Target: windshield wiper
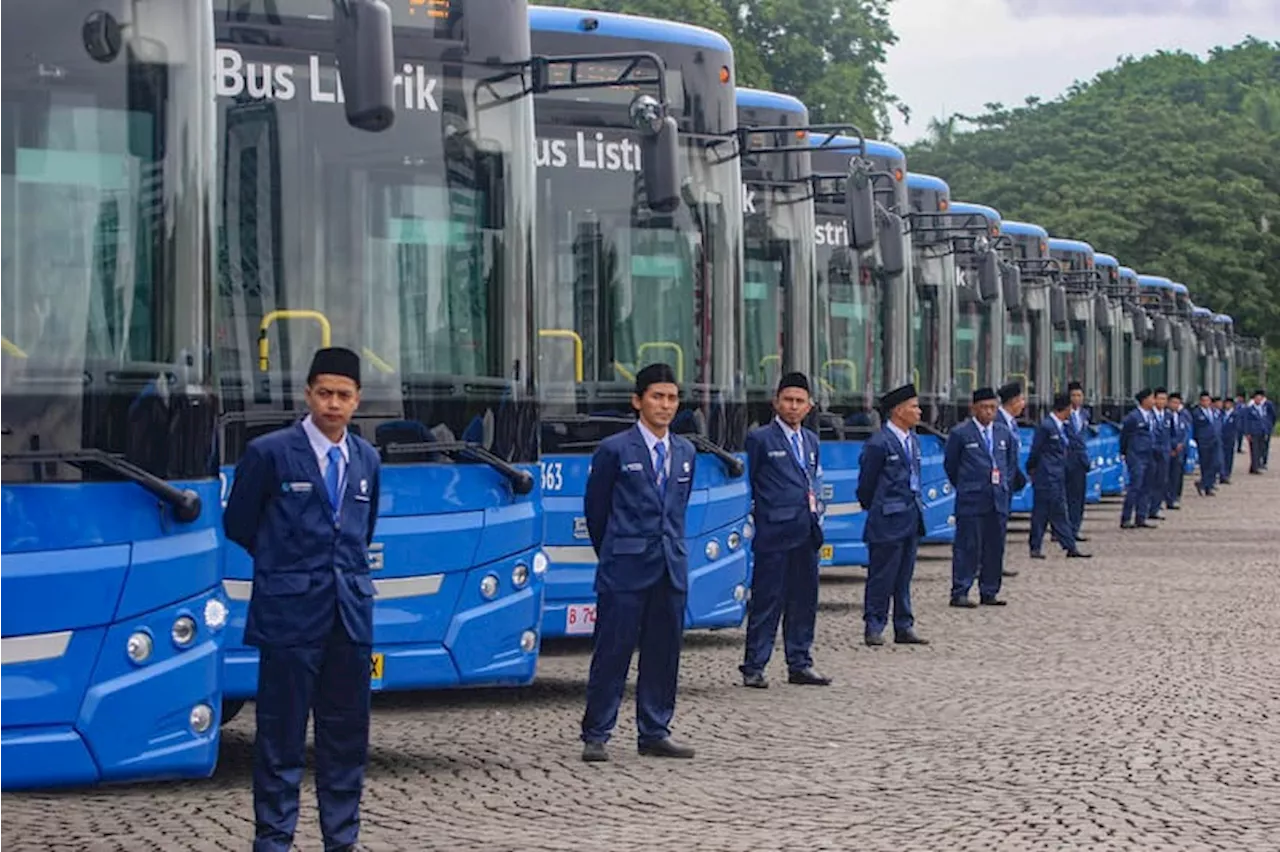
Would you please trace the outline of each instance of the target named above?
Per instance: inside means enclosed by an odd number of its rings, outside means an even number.
[[[108,453],[99,449],[81,449],[70,451],[48,450],[28,450],[1,454],[0,461],[5,464],[14,463],[65,463],[79,468],[95,464],[105,468],[137,484],[153,495],[170,505],[177,520],[188,523],[196,520],[202,512],[202,501],[197,493],[189,489],[179,489],[167,481],[126,460],[122,455]]]
[[[573,424],[582,423],[614,423],[624,425],[633,425],[637,422],[635,417],[620,415],[588,414],[550,415],[543,413],[539,418],[545,422]]]
[[[744,473],[745,465],[741,460],[725,449],[704,436],[696,433],[681,435],[689,440],[700,451],[714,455],[723,463],[731,479],[739,477]]]
[[[532,474],[515,466],[475,442],[459,441],[440,442],[391,443],[385,446],[385,451],[389,456],[404,455],[417,455],[427,453],[440,453],[456,457],[472,457],[487,464],[502,474],[510,481],[513,492],[520,495],[528,494],[533,490],[534,482]]]

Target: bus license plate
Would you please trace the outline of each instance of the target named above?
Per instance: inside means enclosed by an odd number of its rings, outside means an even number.
[[[596,614],[596,606],[592,604],[576,604],[568,606],[566,614],[566,635],[590,635],[594,633]]]
[[[372,653],[371,680],[376,683],[382,680],[384,672],[384,655],[381,653]]]

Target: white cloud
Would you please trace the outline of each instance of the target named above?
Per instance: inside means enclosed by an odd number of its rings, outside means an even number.
[[[1280,3],[1275,0],[894,0],[891,19],[900,42],[889,50],[886,74],[890,88],[913,109],[910,126],[895,117],[894,140],[904,144],[924,136],[930,118],[957,113],[979,114],[987,101],[1020,106],[1028,95],[1052,100],[1076,80],[1087,81],[1125,55],[1141,56],[1161,49],[1203,53],[1216,46],[1230,46],[1251,35],[1265,39],[1280,39]]]

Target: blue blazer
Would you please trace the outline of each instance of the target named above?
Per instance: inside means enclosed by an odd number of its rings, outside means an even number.
[[[1033,488],[1039,492],[1065,490],[1067,457],[1070,450],[1070,424],[1064,424],[1065,440],[1057,427],[1058,420],[1052,415],[1045,417],[1038,426],[1034,435],[1027,466],[1032,479]]]
[[[1088,451],[1087,443],[1088,435],[1088,415],[1084,414],[1084,424],[1078,432],[1072,424],[1070,418],[1066,421],[1065,428],[1069,442],[1067,449],[1066,462],[1067,469],[1078,473],[1083,472],[1087,474],[1092,465],[1092,461]]]
[[[235,481],[224,512],[223,523],[227,537],[245,549],[253,558],[254,578],[245,631],[245,644],[258,647],[322,644],[328,639],[336,612],[353,644],[372,644],[372,613],[375,588],[369,575],[368,548],[374,535],[380,490],[380,458],[370,443],[349,432],[346,480],[337,527],[316,457],[301,423],[251,440],[236,470]]]
[[[814,494],[815,502],[820,492],[820,451],[818,435],[806,428],[801,428],[802,451],[806,465],[802,468],[796,459],[787,436],[782,427],[775,421],[751,431],[745,440],[754,506],[755,533],[751,547],[757,552],[789,550],[807,544],[818,550],[824,541],[818,515],[809,511],[809,494]]]
[[[1144,410],[1137,406],[1123,419],[1120,439],[1121,445],[1121,454],[1125,456],[1131,456],[1145,460],[1153,453],[1153,436]]]
[[[1213,416],[1205,412],[1200,406],[1196,406],[1191,412],[1191,418],[1194,437],[1201,453],[1203,454],[1216,448],[1221,439],[1221,431]]]
[[[885,425],[865,443],[861,452],[857,493],[859,501],[866,515],[863,538],[867,544],[877,544],[924,536],[923,509],[919,494],[912,490],[910,480],[913,465],[919,482],[920,471],[919,446],[913,464],[909,464],[900,440]]]
[[[1164,412],[1156,411],[1155,423],[1156,427],[1152,433],[1152,452],[1159,458],[1169,459],[1173,445],[1171,437],[1172,419],[1171,412],[1166,408]]]
[[[1234,442],[1239,432],[1239,425],[1240,415],[1237,409],[1234,408],[1229,411],[1224,409],[1222,412],[1222,418],[1220,422],[1220,430],[1222,438],[1226,443]]]
[[[696,451],[690,441],[670,432],[669,475],[663,496],[658,489],[649,450],[637,424],[604,440],[593,455],[584,497],[584,509],[590,539],[599,559],[594,590],[624,592],[644,590],[667,576],[676,590],[687,591],[688,550],[685,538],[685,517],[696,466]]]
[[[1006,425],[997,417],[992,426],[994,458],[989,454],[976,422],[971,418],[953,428],[949,434],[944,452],[944,469],[956,492],[955,515],[960,516],[975,516],[995,512],[1008,515],[1013,478],[1017,469],[1017,451],[1015,442]],[[999,470],[1000,485],[991,482],[993,467]]]

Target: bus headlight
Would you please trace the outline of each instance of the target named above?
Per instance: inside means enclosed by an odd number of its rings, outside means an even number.
[[[532,630],[527,630],[521,633],[520,642],[520,647],[523,652],[530,653],[535,649],[537,641],[537,634]]]
[[[720,546],[717,540],[711,538],[707,543],[704,549],[704,552],[707,559],[714,561],[720,554]]]
[[[736,551],[741,545],[741,537],[738,532],[734,531],[727,536],[727,546],[732,551]]]
[[[938,492],[936,488],[930,488],[927,493],[928,499],[932,500],[936,499],[938,495]]]
[[[529,567],[522,563],[518,563],[514,568],[512,572],[512,582],[515,588],[519,589],[524,587],[528,581],[529,577]]]
[[[948,483],[943,485],[942,491],[944,495],[949,495],[952,491],[952,486]]]
[[[754,523],[753,518],[749,516],[747,520],[744,524],[742,533],[744,538],[748,540],[752,539],[754,535]]]
[[[491,599],[497,594],[499,587],[499,582],[496,576],[489,574],[484,577],[480,584],[480,591],[482,596],[486,599]]]
[[[543,552],[540,550],[535,553],[532,562],[532,569],[535,576],[540,576],[544,574],[548,568],[549,560]]]
[[[214,630],[219,630],[225,625],[228,614],[228,609],[222,601],[215,598],[206,602],[203,614],[204,622],[209,629]]]
[[[150,635],[142,631],[137,631],[129,636],[126,645],[126,651],[130,660],[136,664],[141,664],[147,661],[153,652],[153,642]]]
[[[171,628],[171,638],[175,645],[181,648],[189,646],[196,637],[197,629],[195,621],[189,616],[184,615],[175,620]]]
[[[202,734],[210,728],[213,720],[213,712],[211,707],[207,704],[201,703],[193,707],[189,715],[189,724],[194,733]]]

